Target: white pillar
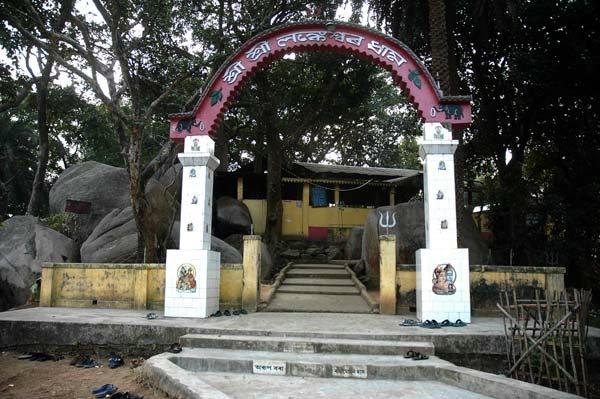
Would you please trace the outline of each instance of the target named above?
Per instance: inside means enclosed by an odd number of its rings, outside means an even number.
[[[457,224],[455,203],[454,154],[458,144],[458,140],[452,140],[452,132],[440,123],[423,123],[424,136],[419,146],[420,155],[424,162],[424,200],[426,248],[418,250],[416,254],[417,268],[417,318],[423,321],[435,319],[438,323],[446,319],[453,321],[460,319],[465,322],[470,322],[470,293],[468,249],[457,249]]]
[[[185,138],[184,152],[178,156],[182,165],[182,187],[179,250],[167,250],[165,297],[165,316],[180,317],[206,317],[218,310],[219,302],[220,253],[210,250],[211,240],[212,199],[214,172],[220,161],[214,156],[214,141],[208,136],[190,136]]]

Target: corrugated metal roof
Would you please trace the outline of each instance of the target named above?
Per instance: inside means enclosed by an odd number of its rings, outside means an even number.
[[[419,170],[391,168],[371,167],[345,166],[346,165],[333,165],[319,164],[304,162],[295,162],[295,164],[303,167],[314,173],[330,173],[353,174],[357,174],[371,176],[382,176],[394,178],[395,177],[411,177],[421,173]]]

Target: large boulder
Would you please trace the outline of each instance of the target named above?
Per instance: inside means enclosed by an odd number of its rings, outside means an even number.
[[[214,226],[214,233],[219,237],[225,238],[233,234],[250,234],[251,231],[252,219],[249,209],[245,204],[231,197],[224,196],[219,198],[215,204],[216,218],[216,222]]]
[[[380,207],[369,213],[365,225],[362,243],[362,257],[366,265],[366,271],[370,279],[370,284],[378,286],[379,266],[379,245],[378,236],[382,234],[396,235],[397,264],[415,264],[415,251],[425,247],[424,204],[420,201],[414,201],[391,206]],[[464,242],[469,251],[469,260],[471,264],[485,264],[488,260],[488,249],[467,212],[463,221]],[[379,226],[380,213],[384,215],[389,211],[390,218],[395,211],[396,225],[388,230]]]
[[[230,245],[226,242],[214,236],[211,236],[211,250],[216,251],[221,253],[221,263],[242,263],[242,256],[241,252],[234,247]],[[170,247],[175,249],[179,247],[180,225],[180,221],[174,222],[170,237],[171,244]]]
[[[0,311],[24,304],[31,294],[30,288],[41,275],[41,266],[43,262],[79,262],[79,256],[78,246],[74,241],[58,232],[51,229],[40,223],[37,218],[30,216],[16,216],[0,223]]]
[[[130,195],[128,174],[125,169],[103,164],[93,161],[90,161],[71,166],[62,173],[50,190],[49,199],[49,209],[51,214],[64,213],[67,200],[85,201],[91,204],[90,212],[86,214],[75,214],[69,220],[72,237],[79,244],[83,243],[102,219],[110,212],[115,209],[122,209],[130,205]]]
[[[362,251],[362,239],[364,231],[364,227],[353,227],[347,240],[344,247],[344,255],[345,259],[349,260],[354,259],[361,259]]]
[[[221,263],[234,263],[238,264],[243,262],[242,254],[237,249],[228,244],[224,241],[214,236],[211,236],[211,251],[221,252]]]
[[[138,233],[133,214],[132,207],[127,207],[123,209],[115,209],[107,214],[96,227],[81,247],[81,260],[85,263],[133,263],[137,260]]]

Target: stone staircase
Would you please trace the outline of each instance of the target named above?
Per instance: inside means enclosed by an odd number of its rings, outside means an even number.
[[[333,313],[371,313],[371,308],[362,296],[359,288],[352,278],[351,272],[342,264],[333,264],[293,264],[282,272],[281,283],[276,290],[273,297],[264,310],[270,312],[310,312]]]
[[[297,398],[320,398],[343,399],[351,397],[378,398],[442,398],[485,399],[491,397],[501,399],[575,399],[573,395],[497,375],[460,367],[434,356],[434,344],[417,336],[406,336],[407,340],[389,339],[390,335],[372,334],[357,334],[350,331],[327,332],[316,329],[309,332],[274,331],[265,326],[265,330],[209,328],[180,337],[179,341],[184,349],[179,354],[165,353],[150,357],[140,369],[140,377],[148,384],[167,393],[171,397],[214,399]],[[430,357],[416,361],[403,356],[409,351],[419,352]]]
[[[214,372],[283,375],[297,377],[380,379],[401,379],[406,373],[413,375],[420,366],[445,363],[434,356],[434,345],[430,342],[394,341],[382,339],[353,339],[351,335],[347,338],[338,338],[334,336],[314,337],[241,335],[206,334],[188,334],[181,337],[180,342],[185,349],[175,362],[179,362],[179,366],[194,372]],[[428,360],[416,362],[403,357],[409,349],[432,357]]]

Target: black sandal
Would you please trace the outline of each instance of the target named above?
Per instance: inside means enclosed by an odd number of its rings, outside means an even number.
[[[180,343],[173,343],[167,351],[171,353],[179,353],[182,351],[182,347],[178,344]]]
[[[414,360],[424,360],[429,359],[429,356],[425,355],[421,353],[416,353],[418,354],[411,359]]]

